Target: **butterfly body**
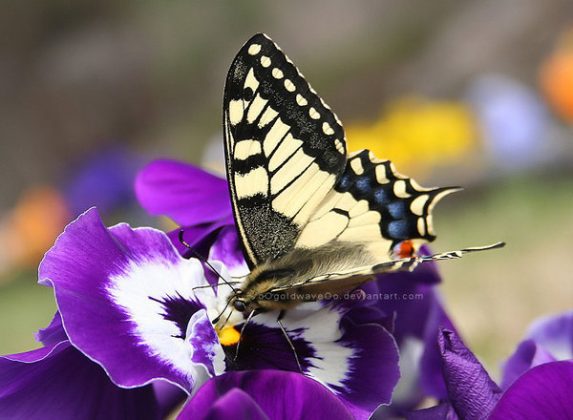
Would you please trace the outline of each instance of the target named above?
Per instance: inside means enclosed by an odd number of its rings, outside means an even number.
[[[241,313],[259,310],[287,309],[301,302],[320,299],[323,294],[347,291],[371,279],[375,274],[399,270],[411,270],[420,262],[427,260],[415,255],[421,245],[434,239],[432,209],[440,199],[459,188],[423,188],[413,180],[397,172],[390,161],[379,159],[367,150],[347,155],[345,134],[340,120],[307,82],[292,62],[271,39],[262,33],[251,38],[238,53],[230,67],[225,87],[223,120],[227,174],[236,224],[251,272],[245,279],[241,288],[230,297],[229,305]],[[456,258],[462,255],[462,251],[437,255],[435,259]],[[411,255],[395,254],[395,248],[412,250]]]

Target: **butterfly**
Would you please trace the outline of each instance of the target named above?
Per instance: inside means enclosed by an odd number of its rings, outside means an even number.
[[[319,300],[326,293],[343,293],[373,279],[375,274],[414,269],[419,264],[426,261],[459,258],[466,253],[500,247],[502,243],[426,256],[419,255],[420,246],[435,239],[431,212],[438,201],[459,188],[423,188],[412,179],[397,172],[391,161],[378,159],[368,149],[348,155],[343,126],[335,114],[310,85],[293,63],[270,38],[258,33],[245,43],[232,62],[225,84],[223,117],[227,176],[235,220],[250,270],[239,289],[235,289],[227,303],[237,311],[252,314],[256,311],[285,310],[303,302]]]

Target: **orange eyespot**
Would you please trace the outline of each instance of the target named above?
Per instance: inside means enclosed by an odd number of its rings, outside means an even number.
[[[412,240],[404,240],[396,245],[393,250],[393,255],[397,258],[409,258],[414,256],[415,252],[416,251]]]

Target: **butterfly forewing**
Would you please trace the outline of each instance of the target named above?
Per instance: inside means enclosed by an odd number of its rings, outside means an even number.
[[[346,147],[343,128],[335,115],[309,85],[294,65],[267,36],[259,34],[249,40],[234,59],[227,77],[224,101],[224,129],[228,178],[237,225],[251,266],[256,266],[262,262],[279,258],[292,250],[303,227],[343,174],[346,166]]]

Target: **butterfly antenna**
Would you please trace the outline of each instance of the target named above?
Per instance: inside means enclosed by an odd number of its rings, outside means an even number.
[[[230,303],[230,300],[228,300],[226,304],[218,316],[212,320],[212,324],[217,324],[219,321],[222,315],[224,314]],[[231,313],[230,313],[227,318],[224,324],[226,324],[229,318]]]
[[[237,349],[236,347],[235,355],[233,361],[236,361],[238,357],[239,353],[240,345],[243,334],[248,324],[254,315],[256,311],[257,310],[252,310],[247,318],[240,331],[239,341],[237,343]]]
[[[226,280],[209,262],[208,260],[201,255],[189,244],[184,240],[184,229],[180,229],[178,234],[178,238],[181,244],[190,250],[193,255],[207,265],[223,282],[225,284],[231,288],[237,294],[237,290],[233,287],[231,283]]]

